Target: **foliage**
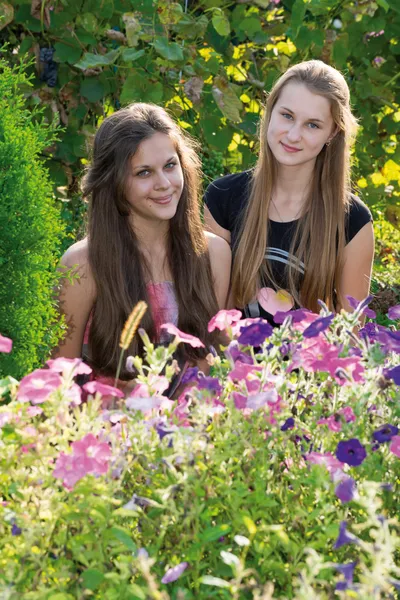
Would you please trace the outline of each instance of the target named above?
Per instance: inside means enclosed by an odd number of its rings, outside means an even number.
[[[262,100],[276,78],[290,65],[305,59],[319,58],[341,69],[349,83],[355,112],[362,126],[355,152],[355,183],[369,205],[378,208],[397,228],[399,223],[398,186],[400,179],[398,132],[400,119],[398,73],[400,50],[400,12],[397,0],[365,0],[361,2],[328,0],[252,0],[236,3],[225,0],[196,0],[185,6],[165,0],[103,0],[100,6],[93,0],[20,1],[8,0],[0,3],[4,19],[1,35],[9,42],[10,60],[17,60],[28,52],[36,57],[35,86],[27,94],[31,106],[42,105],[50,122],[56,113],[65,127],[53,157],[51,173],[61,187],[73,183],[87,154],[98,119],[131,101],[153,102],[167,106],[180,123],[200,140],[206,156],[212,158],[214,152],[222,153],[226,170],[244,169],[254,162],[255,135]]]
[[[140,372],[137,386],[125,401],[120,390],[93,379],[81,388],[73,381],[91,372],[80,360],[58,359],[20,381],[3,382],[4,405],[0,408],[1,463],[0,496],[0,594],[9,600],[64,600],[87,597],[105,600],[234,599],[312,598],[326,600],[334,596],[373,600],[392,597],[399,585],[400,524],[398,518],[400,459],[399,419],[400,415],[400,332],[368,324],[357,339],[352,332],[360,314],[368,309],[364,301],[353,314],[330,315],[324,306],[319,316],[302,310],[274,316],[282,325],[274,330],[264,320],[241,320],[239,311],[221,311],[208,326],[225,329],[230,342],[222,357],[209,357],[213,372],[207,377],[193,369],[185,374],[186,388],[175,402],[162,395],[176,369],[171,361],[179,341],[198,345],[199,341],[168,325],[167,330],[175,336],[168,347],[155,348],[141,330],[148,361],[137,357],[129,359]],[[399,306],[389,309],[393,325],[400,316]],[[0,338],[0,348],[8,352],[10,342]]]
[[[4,60],[0,60],[0,188],[1,192],[0,215],[0,321],[1,333],[12,337],[15,343],[14,352],[10,356],[0,355],[0,376],[7,374],[20,377],[28,371],[42,364],[48,356],[49,350],[58,342],[61,325],[56,324],[57,315],[52,291],[57,279],[54,273],[59,241],[62,230],[58,214],[55,208],[51,182],[38,154],[54,141],[55,130],[40,122],[40,115],[35,113],[35,123],[32,113],[26,110],[22,94],[16,90],[21,86],[28,88],[29,83],[22,68],[10,69]]]

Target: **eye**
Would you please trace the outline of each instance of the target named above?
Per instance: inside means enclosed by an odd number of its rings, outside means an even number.
[[[174,161],[172,161],[168,163],[165,166],[165,168],[170,170],[174,168],[175,167],[177,163]]]
[[[292,116],[292,115],[288,113],[281,113],[281,114],[284,118],[289,120],[294,118]]]
[[[319,129],[320,127],[315,123],[309,123],[308,126],[312,129]]]
[[[146,177],[150,172],[149,170],[145,169],[141,171],[139,171],[136,175],[136,176],[141,177]]]

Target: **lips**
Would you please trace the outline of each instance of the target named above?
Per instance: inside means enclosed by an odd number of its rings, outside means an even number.
[[[287,145],[282,142],[280,142],[286,152],[293,153],[295,153],[301,151],[301,149],[293,147]]]
[[[158,198],[151,198],[152,201],[158,204],[163,204],[161,205],[167,204],[171,201],[172,197],[172,194],[170,194],[170,195]]]

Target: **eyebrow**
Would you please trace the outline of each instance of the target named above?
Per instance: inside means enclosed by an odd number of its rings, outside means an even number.
[[[286,107],[281,106],[280,109],[284,110],[292,114],[294,114],[294,112],[290,109]],[[316,118],[309,118],[308,121],[313,121],[323,123],[324,121],[320,119]]]
[[[132,167],[134,170],[139,169],[150,169],[153,167],[150,165],[140,165]],[[173,160],[175,160],[177,156],[175,155],[165,161],[165,164],[167,164]]]

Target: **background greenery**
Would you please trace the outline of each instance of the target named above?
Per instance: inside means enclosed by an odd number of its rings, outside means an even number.
[[[185,0],[181,3],[157,0],[31,0],[24,2],[0,1],[0,41],[8,42],[7,59],[14,63],[28,55],[35,58],[30,69],[35,86],[24,90],[28,108],[42,107],[49,122],[56,118],[64,129],[58,142],[44,150],[67,228],[64,249],[81,234],[85,207],[79,195],[79,180],[99,120],[125,104],[135,101],[154,102],[166,106],[182,126],[199,139],[203,152],[205,183],[225,172],[241,170],[253,164],[256,153],[256,131],[262,102],[276,78],[292,64],[309,58],[319,58],[342,70],[350,86],[354,110],[362,125],[354,155],[354,183],[356,190],[372,209],[376,223],[377,251],[373,292],[384,294],[382,313],[396,296],[399,283],[398,267],[400,240],[399,228],[400,218],[399,196],[400,166],[399,134],[400,112],[399,72],[400,52],[400,6],[396,0],[280,0]]]

